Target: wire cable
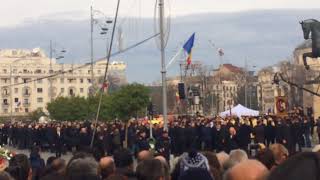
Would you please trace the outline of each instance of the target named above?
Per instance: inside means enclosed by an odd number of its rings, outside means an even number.
[[[104,78],[104,83],[102,84],[106,83],[106,82],[110,59],[111,57],[112,47],[114,40],[115,31],[117,23],[118,18],[118,14],[120,5],[120,0],[118,0],[116,11],[116,13],[114,19],[114,23],[112,31],[111,39],[109,47],[109,49],[107,57],[107,61],[105,69]],[[95,120],[94,128],[90,145],[91,149],[93,146],[93,144],[97,127],[97,125],[100,113],[101,105],[102,101],[103,93],[100,93],[99,101],[97,109],[97,112]]]

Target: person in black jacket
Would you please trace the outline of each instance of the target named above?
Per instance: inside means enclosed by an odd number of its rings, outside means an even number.
[[[310,136],[311,138],[312,125],[311,121],[313,120],[310,120],[306,117],[305,116],[303,123],[303,133],[305,144],[304,142],[305,146],[305,147],[310,148],[311,148],[311,141]]]
[[[214,128],[214,140],[215,138],[214,143],[215,143],[214,146],[217,152],[219,152],[225,150],[226,140],[226,139],[228,135],[228,131],[226,127],[226,125],[220,123],[223,123],[221,122],[217,122]]]
[[[263,124],[262,120],[258,120],[258,125],[254,127],[253,131],[255,138],[255,143],[260,143],[265,144],[265,128]]]
[[[226,152],[229,153],[231,153],[229,152],[235,149],[238,149],[239,147],[239,138],[237,134],[236,129],[234,127],[230,127],[229,129],[229,133],[227,137],[226,138]]]
[[[40,148],[36,147],[33,147],[30,154],[29,159],[32,170],[32,179],[35,180],[39,180],[40,178],[40,174],[41,176],[43,172],[45,167],[45,163],[43,159],[41,158],[40,153]]]
[[[202,124],[201,127],[201,141],[204,146],[203,148],[204,148],[203,150],[211,151],[212,149],[212,128],[211,128],[209,123],[205,124]]]
[[[183,153],[186,147],[186,140],[187,142],[185,134],[186,131],[185,126],[182,122],[177,128],[177,141],[176,139],[177,143],[175,144],[179,145],[177,147],[177,154],[180,155]]]
[[[61,156],[65,142],[64,144],[64,138],[63,138],[64,136],[63,135],[60,127],[57,127],[54,135],[54,145],[55,149],[56,157],[61,157]]]
[[[269,119],[267,122],[267,124],[265,128],[266,144],[268,148],[270,145],[275,143],[276,131],[276,129],[272,122],[272,119]]]
[[[249,120],[245,120],[240,126],[239,131],[238,129],[239,144],[240,148],[246,151],[247,153],[248,151],[248,144],[250,144],[251,140],[252,126],[251,128]]]
[[[156,150],[159,154],[160,155],[166,158],[167,162],[170,162],[170,156],[171,152],[170,150],[171,144],[171,140],[168,134],[168,132],[164,131],[163,130],[162,135],[156,142],[156,147],[155,145]]]
[[[292,131],[292,124],[290,120],[291,119],[287,119],[283,121],[282,131],[283,135],[282,137],[283,137],[282,141],[284,146],[288,149],[290,154],[294,154],[295,150],[295,148],[293,144],[292,135],[293,134]]]
[[[85,152],[89,150],[89,148],[91,141],[91,137],[88,132],[87,129],[88,128],[81,128],[79,135],[79,149],[80,151],[84,151]]]
[[[150,146],[148,142],[146,137],[146,133],[143,131],[139,133],[139,136],[137,140],[137,147],[138,151],[136,152],[139,152],[143,150],[149,150],[150,148]]]
[[[186,139],[186,145],[185,150],[187,150],[197,148],[197,141],[199,136],[198,133],[195,123],[192,122],[191,124],[190,122],[188,127],[186,127],[185,131],[185,135],[184,135]]]
[[[298,145],[299,151],[300,152],[302,151],[303,141],[304,143],[303,138],[303,125],[301,121],[296,117],[293,120],[292,125],[291,123],[292,136],[293,148],[294,148],[292,152],[290,153],[295,153],[296,149],[296,144]]]
[[[178,151],[178,145],[179,147],[178,138],[178,124],[179,123],[175,122],[174,123],[170,128],[169,133],[170,138],[171,136],[171,151],[173,155],[177,156],[179,154]]]

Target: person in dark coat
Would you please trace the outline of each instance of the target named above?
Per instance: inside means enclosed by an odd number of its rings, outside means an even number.
[[[261,120],[258,120],[258,124],[255,128],[254,126],[253,133],[255,137],[255,143],[260,143],[265,144],[265,128]]]
[[[311,141],[310,136],[311,138],[312,125],[311,121],[313,120],[310,120],[306,117],[305,116],[303,123],[303,133],[305,144],[304,142],[305,146],[305,147],[310,148],[311,148]]]
[[[318,142],[320,145],[320,117],[318,117],[316,124],[317,129],[317,133],[319,142]]]
[[[62,151],[63,151],[64,143],[64,138],[63,138],[64,136],[63,135],[60,127],[57,127],[54,135],[54,145],[55,149],[56,157],[61,157]]]
[[[139,136],[137,140],[137,152],[139,152],[145,150],[149,150],[150,148],[150,146],[148,142],[146,137],[146,133],[143,131],[139,133]]]
[[[276,143],[282,144],[284,145],[283,139],[284,140],[282,129],[283,129],[283,120],[279,118],[279,120],[278,118],[275,122],[275,135]]]
[[[270,145],[275,143],[276,133],[276,129],[272,122],[271,118],[270,121],[269,119],[265,128],[266,144],[268,148]]]
[[[293,148],[294,148],[292,153],[295,153],[296,149],[296,145],[298,145],[299,151],[300,152],[302,151],[303,143],[304,142],[303,139],[303,125],[301,121],[296,117],[293,121],[292,125],[291,123],[292,140],[293,144]]]
[[[33,147],[34,143],[34,137],[35,139],[34,135],[35,136],[34,134],[35,132],[31,125],[29,125],[26,129],[26,135],[25,133],[26,139],[26,147],[27,149],[31,149]]]
[[[3,127],[2,132],[3,130],[2,137],[2,143],[5,145],[9,144],[8,143],[9,132],[9,128],[8,125],[3,125]]]
[[[239,144],[240,148],[246,151],[247,153],[248,151],[248,145],[250,144],[251,140],[252,126],[251,128],[250,123],[247,119],[242,125],[241,123],[239,130],[238,129]]]
[[[53,152],[54,150],[54,146],[53,146],[55,138],[55,130],[53,126],[54,125],[48,125],[45,130],[45,134],[46,132],[45,136],[47,141],[49,145],[50,151]]]
[[[211,128],[209,123],[205,124],[202,124],[201,127],[201,141],[204,146],[204,150],[211,151],[212,149],[212,128]]]
[[[170,162],[170,156],[171,152],[170,150],[171,144],[171,140],[168,134],[168,132],[164,131],[163,130],[162,135],[156,142],[156,145],[155,146],[156,150],[159,154],[160,155],[166,158],[167,162]]]
[[[295,150],[295,148],[293,144],[292,135],[293,134],[292,131],[292,124],[290,120],[288,119],[287,119],[283,121],[282,131],[283,135],[282,137],[283,137],[282,141],[284,146],[287,148],[290,154],[294,154]]]
[[[215,143],[214,146],[218,153],[219,152],[225,150],[226,140],[226,139],[228,135],[228,131],[225,125],[224,125],[219,122],[218,122],[214,128],[214,136],[215,134],[214,139],[215,139],[214,142]]]
[[[42,173],[45,167],[45,163],[43,159],[41,158],[40,153],[39,155],[40,149],[37,147],[33,147],[30,154],[29,159],[32,170],[32,179],[35,180],[39,180]]]
[[[112,137],[112,142],[113,152],[118,150],[119,148],[120,150],[121,144],[121,137],[119,129],[115,129],[113,132]]]
[[[81,128],[79,135],[79,150],[81,151],[85,151],[85,152],[89,150],[90,145],[91,141],[91,137],[87,131],[87,128]]]
[[[112,153],[112,139],[111,130],[108,128],[106,126],[104,130],[105,132],[103,139],[104,150],[106,151],[108,155],[111,155]]]
[[[186,140],[187,142],[186,138],[185,133],[186,132],[185,125],[181,123],[177,128],[177,151],[178,155],[181,155],[184,151],[186,148]]]
[[[67,127],[65,127],[63,131],[64,138],[66,145],[67,150],[72,150],[72,148],[74,145],[74,143],[72,141],[73,136],[72,131],[72,125],[73,124],[69,123],[68,122]]]
[[[195,125],[195,123],[190,123],[190,124],[185,130],[185,135],[184,135],[186,139],[186,145],[185,150],[187,150],[197,148],[197,142],[196,142],[199,136],[197,129]]]
[[[238,149],[239,147],[239,139],[237,135],[236,129],[234,127],[230,127],[229,130],[229,134],[226,138],[226,152],[229,153],[231,153],[229,152],[235,149]]]
[[[172,127],[171,127],[169,131],[169,135],[171,139],[171,150],[172,154],[176,156],[179,155],[178,150],[179,143],[178,138],[178,125],[175,121]]]

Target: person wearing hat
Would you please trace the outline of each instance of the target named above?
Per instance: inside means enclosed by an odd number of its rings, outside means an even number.
[[[187,171],[193,169],[203,169],[207,171],[209,171],[209,164],[207,159],[204,155],[200,153],[195,150],[191,150],[190,152],[182,154],[181,156],[180,163],[180,176],[182,175]]]
[[[156,150],[159,154],[160,155],[166,158],[167,161],[170,162],[171,146],[171,140],[169,136],[167,131],[163,131],[162,134],[162,136],[158,138],[158,140],[156,142]]]
[[[149,142],[147,140],[146,136],[146,132],[144,131],[140,131],[139,134],[139,136],[137,140],[137,146],[138,152],[145,150],[149,150],[150,148]]]

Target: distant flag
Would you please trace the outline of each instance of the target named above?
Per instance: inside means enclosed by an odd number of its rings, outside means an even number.
[[[180,101],[180,97],[178,92],[176,92],[176,101],[179,102]]]
[[[109,83],[105,82],[102,84],[101,91],[106,91],[104,90],[108,89],[108,84]]]
[[[21,103],[20,101],[16,103],[16,107],[18,107],[22,104]]]
[[[219,56],[224,56],[224,50],[222,48],[218,48],[218,52]]]
[[[186,52],[188,56],[187,57],[187,65],[190,65],[192,60],[192,49],[194,44],[195,34],[194,32],[192,35],[184,45],[183,48],[185,52]]]

